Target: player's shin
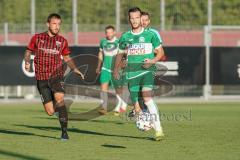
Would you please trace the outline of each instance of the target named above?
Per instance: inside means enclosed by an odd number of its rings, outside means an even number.
[[[150,100],[149,100],[146,102],[145,103],[148,108],[149,111],[151,115],[152,121],[153,119],[154,129],[158,132],[162,132],[162,128],[161,126],[160,119],[157,106],[151,98]]]
[[[108,99],[108,95],[107,92],[103,91],[101,91],[100,95],[101,101],[102,99],[102,104],[101,105],[104,110],[107,110]]]
[[[64,104],[64,103],[62,104],[56,104],[56,110],[59,114],[59,121],[61,126],[62,132],[66,132],[67,131],[68,121],[68,117],[67,110]]]
[[[124,94],[123,92],[122,96],[121,101],[122,102],[121,109],[125,111],[126,111],[127,107],[127,104],[129,95],[128,94]]]
[[[117,104],[114,110],[116,112],[120,112],[120,108],[122,104],[122,102],[121,98],[119,94],[116,94],[117,102]]]

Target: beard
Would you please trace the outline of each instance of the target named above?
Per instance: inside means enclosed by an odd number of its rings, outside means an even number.
[[[59,31],[58,29],[57,32],[54,32],[50,27],[48,29],[52,35],[56,35],[60,32]]]
[[[113,36],[108,36],[106,38],[109,40],[111,40],[115,37]]]
[[[138,29],[137,28],[141,27],[141,24],[132,24],[132,28],[134,29]]]

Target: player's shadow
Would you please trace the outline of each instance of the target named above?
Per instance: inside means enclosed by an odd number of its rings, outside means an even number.
[[[41,135],[28,132],[15,131],[11,130],[6,130],[0,129],[0,134],[4,134],[15,135],[30,136],[36,136],[46,138],[58,139],[59,138],[49,136]]]
[[[88,120],[88,122],[97,123],[105,123],[114,124],[121,125],[126,124],[122,122],[115,120],[117,121],[111,120]],[[59,118],[55,117],[35,117],[33,118],[42,119],[52,120],[56,120]],[[81,121],[81,120],[70,120],[73,121]],[[87,120],[83,120],[82,121],[86,121]]]
[[[91,120],[87,122],[89,122],[103,123],[108,123],[120,125],[126,124],[124,123],[119,121],[105,120]]]
[[[9,157],[13,157],[15,160],[15,158],[19,159],[28,160],[46,160],[46,159],[35,157],[34,156],[26,155],[10,151],[0,149],[0,155],[8,156]]]
[[[106,144],[100,145],[103,147],[112,148],[121,149],[125,149],[127,147],[118,145]]]
[[[138,139],[144,139],[149,140],[149,137],[139,137],[135,136],[121,135],[114,134],[104,133],[93,131],[83,130],[75,128],[69,128],[68,131],[71,132],[83,134],[92,135],[104,136],[111,137],[129,138]],[[17,125],[15,126],[19,126],[23,127],[36,129],[43,130],[55,130],[53,131],[60,130],[58,131],[62,130],[58,127],[41,126],[23,125]]]

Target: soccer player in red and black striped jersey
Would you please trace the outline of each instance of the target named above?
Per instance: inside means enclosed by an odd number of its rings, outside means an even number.
[[[60,30],[61,22],[61,16],[55,13],[51,13],[47,19],[47,23],[48,31],[42,33],[36,34],[32,37],[30,42],[25,53],[25,69],[30,72],[30,57],[33,52],[35,55],[34,62],[36,81],[37,79],[37,87],[39,92],[41,96],[45,111],[50,117],[57,111],[59,115],[59,121],[61,126],[62,132],[61,139],[65,140],[69,139],[67,132],[68,117],[66,107],[64,101],[64,89],[61,83],[63,79],[63,70],[62,59],[66,62],[71,69],[83,79],[84,79],[84,75],[78,70],[73,61],[69,56],[70,52],[67,40],[63,37],[58,34]]]

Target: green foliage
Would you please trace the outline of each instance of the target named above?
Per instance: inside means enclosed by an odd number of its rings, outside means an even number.
[[[30,9],[31,1],[29,0],[1,0],[0,3],[0,23],[8,22],[9,23],[30,23]]]
[[[86,0],[82,0],[84,1],[78,1],[78,23],[81,24],[114,24],[115,22],[115,1],[103,0],[91,0],[90,4],[89,1],[87,4]]]
[[[165,0],[165,21],[166,26],[171,28],[179,26],[202,26],[207,24],[207,0]],[[80,24],[95,24],[99,25],[104,24],[115,24],[115,0],[77,0],[77,22]],[[9,22],[7,23],[30,24],[30,16],[31,0],[0,0],[0,23]],[[49,13],[54,12],[61,14],[63,19],[64,24],[72,24],[72,0],[36,0],[36,24],[44,24]],[[240,1],[238,0],[213,0],[213,24],[218,25],[239,25],[240,23],[239,15]],[[128,24],[128,19],[127,12],[130,7],[137,6],[151,14],[151,21],[153,26],[160,25],[160,0],[120,0],[120,4],[121,24]]]
[[[226,1],[222,0],[215,0],[213,4],[213,24],[220,25],[240,25],[240,20],[239,16],[240,14],[239,10],[240,6],[240,1],[238,0],[230,0]]]

